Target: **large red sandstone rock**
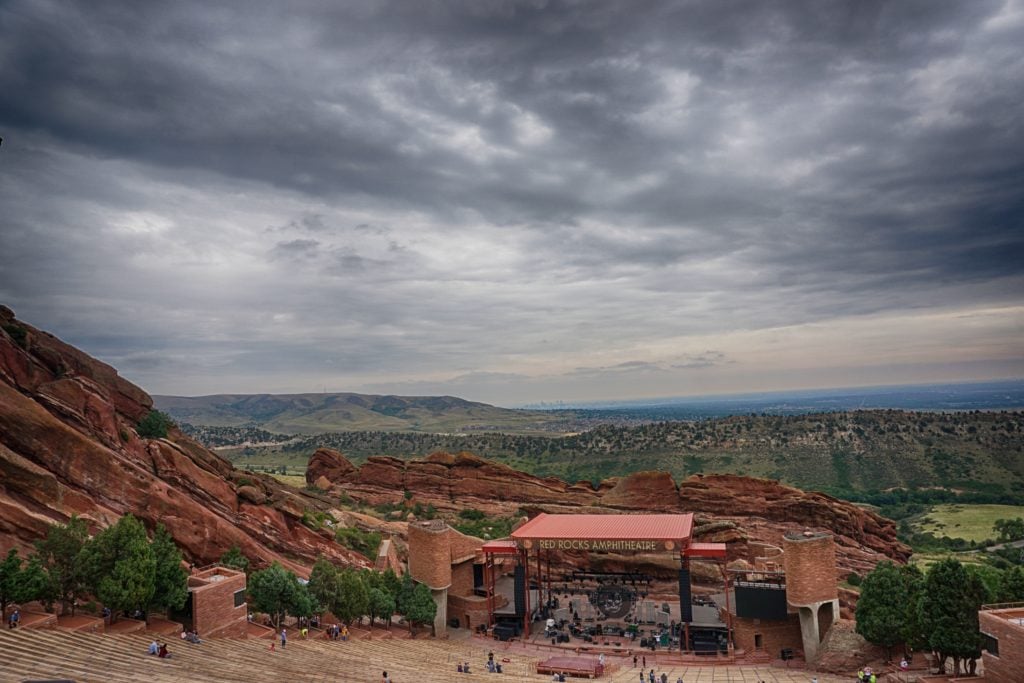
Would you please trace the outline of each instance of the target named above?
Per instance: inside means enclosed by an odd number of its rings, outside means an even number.
[[[668,472],[642,472],[603,481],[596,490],[586,481],[571,485],[554,478],[541,479],[470,454],[433,453],[424,460],[405,461],[388,456],[374,456],[358,469],[345,459],[342,475],[330,481],[344,485],[347,493],[371,504],[399,501],[406,490],[412,492],[416,500],[450,513],[469,506],[497,516],[511,515],[524,508],[533,513],[544,511],[554,513],[688,512],[699,513],[695,537],[701,541],[729,543],[730,558],[745,557],[750,540],[781,546],[783,533],[810,528],[833,532],[837,545],[838,578],[852,571],[865,573],[884,557],[905,561],[911,550],[897,540],[895,523],[851,504],[820,493],[802,491],[773,481],[730,475],[697,475],[676,484]],[[708,526],[708,519],[721,523]]]
[[[328,448],[319,448],[313,454],[308,463],[305,477],[308,485],[316,485],[317,480],[324,476],[329,482],[339,482],[344,480],[346,476],[356,471],[355,466],[336,450]]]
[[[9,309],[0,309],[0,411],[0,553],[14,546],[27,552],[53,522],[64,522],[74,513],[87,520],[95,532],[130,511],[151,527],[163,522],[188,559],[203,565],[217,560],[234,544],[259,565],[277,561],[304,574],[319,554],[349,564],[368,565],[368,560],[301,524],[305,509],[327,507],[322,502],[263,475],[236,472],[230,463],[173,429],[167,440],[140,439],[133,426],[153,407],[148,394],[117,375],[115,370],[51,336],[15,319]],[[252,504],[269,498],[267,505]]]

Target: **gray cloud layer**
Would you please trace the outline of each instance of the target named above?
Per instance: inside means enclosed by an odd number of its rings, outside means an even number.
[[[1024,375],[1024,261],[1024,5],[1020,2],[533,2],[69,3],[13,0],[0,9],[0,296],[26,318],[107,359],[153,392],[186,392],[429,387],[493,401],[596,398],[866,381],[875,366],[897,381]]]

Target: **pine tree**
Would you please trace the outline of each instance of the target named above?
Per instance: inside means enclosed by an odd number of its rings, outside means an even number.
[[[334,564],[321,556],[317,560],[312,569],[308,585],[309,594],[321,611],[326,611],[336,614],[337,603],[340,590],[338,571]]]
[[[88,530],[85,521],[73,515],[66,525],[51,525],[45,538],[36,544],[40,560],[49,580],[48,594],[62,602],[63,612],[67,612],[69,606],[73,617],[77,600],[84,595],[86,588],[79,556],[89,542]]]
[[[424,584],[417,584],[413,592],[405,615],[410,624],[410,632],[414,635],[412,627],[415,623],[425,624],[426,623],[431,623],[433,628],[433,621],[436,615],[437,606],[433,599],[430,589]]]
[[[362,617],[368,612],[369,600],[368,591],[360,574],[352,569],[345,568],[340,570],[338,579],[339,589],[339,597],[335,614],[344,621],[349,622]]]
[[[1002,602],[1013,602],[1024,601],[1024,567],[1020,566],[1016,566],[1004,570],[998,588],[998,600]]]
[[[245,572],[248,576],[250,568],[250,561],[242,552],[237,543],[222,555],[220,561],[225,566]]]
[[[978,614],[985,589],[978,577],[967,572],[957,560],[950,558],[932,565],[927,575],[921,605],[923,626],[928,636],[928,644],[942,667],[948,658],[953,658],[955,671],[960,672],[962,660],[968,660],[970,670],[976,658],[980,657],[981,641],[978,625]]]
[[[151,546],[155,561],[154,590],[149,607],[161,609],[179,609],[184,606],[188,598],[188,574],[182,566],[182,558],[181,553],[167,529],[162,524],[158,524],[154,533]]]
[[[248,590],[254,610],[270,615],[275,628],[279,627],[282,619],[286,613],[294,609],[296,602],[300,600],[299,592],[301,587],[295,574],[285,569],[279,563],[275,562],[269,567],[261,571],[254,572],[249,580]]]
[[[880,562],[863,580],[856,608],[856,632],[872,643],[885,647],[887,659],[891,658],[891,648],[903,640],[905,628],[906,583],[899,569],[890,561]]]
[[[20,603],[26,600],[26,587],[24,581],[23,561],[19,554],[17,549],[12,548],[0,564],[0,618],[7,620],[7,608],[10,603]]]
[[[88,588],[102,603],[114,612],[145,608],[153,598],[155,586],[156,559],[142,523],[131,514],[126,514],[114,525],[97,534],[84,549],[81,556],[81,564]]]

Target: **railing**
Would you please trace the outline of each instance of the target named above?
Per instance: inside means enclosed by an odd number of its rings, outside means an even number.
[[[1019,601],[1017,602],[999,603],[985,604],[980,607],[981,611],[985,611],[1009,609],[1024,609],[1024,601]]]

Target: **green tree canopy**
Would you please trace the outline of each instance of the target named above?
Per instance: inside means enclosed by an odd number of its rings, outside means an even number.
[[[32,599],[31,586],[26,583],[26,576],[22,560],[17,549],[12,548],[0,563],[0,617],[6,619],[8,605],[12,603],[20,603]]]
[[[339,571],[339,594],[334,615],[346,622],[350,622],[367,614],[369,605],[369,594],[360,572],[349,568],[344,568]]]
[[[114,525],[100,532],[84,548],[80,558],[87,587],[102,603],[116,612],[147,608],[153,598],[155,589],[156,559],[142,523],[131,514],[126,514]]]
[[[891,657],[891,648],[903,641],[906,624],[907,585],[903,575],[891,561],[880,562],[863,580],[856,608],[856,632],[872,643],[885,647],[887,658]]]
[[[413,624],[421,624],[432,623],[436,615],[437,606],[433,599],[430,589],[424,584],[416,584],[406,609],[405,616],[410,624],[410,632],[413,633]]]
[[[920,650],[927,647],[927,635],[922,622],[921,601],[924,590],[924,575],[917,566],[909,564],[899,567],[905,590],[905,602],[902,606],[904,614],[902,636],[905,647],[914,650]]]
[[[1007,542],[1022,539],[1024,539],[1024,518],[1019,517],[1012,519],[997,519],[993,525],[993,529],[997,534],[1000,541]]]
[[[166,438],[169,429],[174,426],[173,420],[166,414],[153,408],[138,424],[136,430],[139,436],[145,438]]]
[[[339,572],[336,566],[321,555],[317,560],[312,569],[308,585],[308,590],[311,597],[320,611],[328,611],[335,614],[340,592]]]
[[[39,557],[49,581],[47,592],[51,597],[61,600],[64,613],[69,609],[74,616],[76,600],[85,594],[86,587],[79,556],[89,541],[88,529],[85,521],[73,515],[66,525],[54,524],[48,529],[46,537],[36,544]]]
[[[221,556],[220,561],[225,566],[237,569],[244,572],[248,575],[250,567],[250,561],[242,552],[238,544],[234,545]]]
[[[956,671],[960,671],[961,661],[968,660],[970,669],[975,658],[980,657],[981,643],[978,625],[978,613],[985,590],[983,585],[977,576],[966,571],[959,561],[950,558],[932,565],[927,574],[921,603],[922,621],[925,631],[928,635],[928,645],[935,654],[938,662],[944,665],[946,660],[952,656]]]
[[[1024,601],[1024,567],[1020,566],[1016,566],[1004,570],[997,590],[998,600],[1002,602],[1013,602]]]
[[[181,553],[170,534],[163,524],[158,524],[154,533],[151,546],[155,561],[153,597],[150,601],[150,607],[161,609],[180,609],[188,599],[188,574],[182,566],[182,558]]]
[[[248,592],[255,610],[266,613],[270,616],[275,628],[279,627],[285,614],[298,609],[297,603],[304,599],[300,594],[302,587],[294,573],[285,569],[275,561],[269,568],[252,573],[248,585]]]
[[[371,625],[377,617],[384,618],[389,623],[396,610],[395,599],[386,591],[376,587],[369,590],[368,613],[371,620]]]

